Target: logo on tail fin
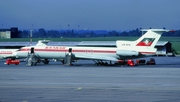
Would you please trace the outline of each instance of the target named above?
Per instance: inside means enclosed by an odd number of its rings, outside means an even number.
[[[151,46],[155,39],[156,38],[145,38],[139,42],[136,46]]]

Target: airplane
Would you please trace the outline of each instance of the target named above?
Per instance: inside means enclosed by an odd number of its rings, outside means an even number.
[[[44,64],[48,64],[49,62],[48,58],[49,59],[56,59],[66,63],[71,64],[72,61],[83,59],[87,59],[95,61],[96,64],[102,64],[104,60],[105,61],[109,61],[120,62],[120,60],[125,59],[131,59],[144,57],[148,56],[155,55],[157,50],[158,49],[154,48],[156,43],[157,43],[163,32],[166,32],[170,30],[160,29],[145,29],[141,31],[147,31],[145,34],[138,39],[134,41],[124,41],[120,40],[116,41],[116,47],[112,48],[113,47],[81,47],[61,46],[41,46],[27,47],[23,47],[13,53],[18,58],[28,58],[26,57],[30,54],[33,54],[34,57],[33,58],[37,60],[29,63],[33,63],[31,65],[34,63],[37,63],[33,65],[36,65],[37,65],[38,59],[45,59],[44,62]]]
[[[0,49],[0,58],[1,60],[4,59],[12,57],[16,57],[13,55],[13,52],[19,50],[17,49]]]
[[[8,58],[16,58],[16,56],[12,53],[18,50],[20,49],[0,49],[0,60]],[[47,46],[47,45],[49,41],[50,40],[39,40],[37,44],[34,46]]]

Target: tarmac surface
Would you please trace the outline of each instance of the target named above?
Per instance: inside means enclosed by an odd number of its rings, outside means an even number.
[[[180,102],[180,57],[155,57],[157,65],[142,65],[133,67],[123,66],[97,66],[91,61],[79,61],[72,66],[67,66],[63,65],[59,62],[51,62],[47,65],[42,64],[38,64],[38,66],[34,66],[30,67],[29,66],[25,66],[25,62],[23,62],[19,65],[4,65],[5,61],[1,60],[0,63],[0,102]]]

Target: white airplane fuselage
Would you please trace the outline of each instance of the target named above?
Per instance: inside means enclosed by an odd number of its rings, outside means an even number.
[[[96,57],[100,56],[109,57],[117,59],[122,59],[123,56],[120,57],[117,52],[118,50],[122,51],[122,49],[117,48],[113,47],[115,48],[105,47],[74,47],[58,46],[48,46],[44,47],[34,47],[34,52],[36,53],[34,53],[37,57],[41,58],[56,59],[64,59],[66,54],[70,53],[69,52],[70,47],[72,49],[72,53],[75,57],[76,58],[78,59],[78,56],[89,56],[91,60],[91,58],[90,56],[96,56]],[[16,53],[17,56],[21,58],[26,58],[30,52],[31,47],[24,47],[19,51],[17,52],[19,53]],[[155,53],[153,52],[143,52],[141,53],[146,53],[146,55],[152,55]],[[131,52],[129,52],[129,56],[126,56],[126,58],[127,58],[136,57],[132,55]],[[131,50],[127,50],[123,49],[125,54],[128,51],[132,51]],[[138,54],[137,56],[139,56]],[[87,59],[86,57],[85,59]]]
[[[0,59],[13,58],[17,57],[14,55],[15,50],[16,51],[20,49],[0,49]],[[40,47],[44,46],[47,46],[47,42],[48,44],[49,40],[39,40],[37,44],[34,46],[38,47],[36,46],[42,46]],[[26,55],[26,57],[27,57],[27,56]],[[24,57],[23,56],[23,58],[24,58]]]
[[[37,57],[46,58],[64,58],[67,53],[69,52],[69,48],[72,48],[72,53],[76,55],[81,54],[81,55],[84,54],[100,54],[104,55],[102,54],[107,55],[105,54],[114,55],[116,52],[116,48],[101,48],[101,49],[94,47],[73,47],[57,46],[47,46],[45,47],[34,47],[35,55],[39,56]],[[20,52],[16,54],[18,55],[16,56],[23,57],[27,57],[27,56],[30,51],[31,47],[24,47],[21,50],[21,54]]]
[[[0,49],[0,59],[3,59],[7,57],[11,57],[14,56],[13,52],[19,50],[17,49]]]

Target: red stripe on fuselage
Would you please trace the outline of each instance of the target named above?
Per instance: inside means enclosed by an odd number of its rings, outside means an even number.
[[[12,54],[12,52],[0,52],[0,54]]]
[[[74,52],[81,53],[79,52],[86,53],[111,53],[114,54],[112,53],[116,54],[116,50],[114,51],[115,50],[108,51],[110,50],[78,50],[75,49],[71,51]],[[34,49],[35,51],[36,53],[36,51],[39,52],[68,52],[68,50],[66,49]],[[142,54],[155,54],[155,52],[139,52]],[[21,49],[22,52],[30,51],[30,49]]]
[[[79,50],[73,49],[72,52],[79,52],[92,53],[116,53],[116,51],[112,51],[111,49],[111,51],[107,50]],[[34,49],[35,53],[36,51],[45,52],[68,52],[68,50],[66,49]],[[20,51],[24,52],[29,51],[31,50],[29,49],[21,49]]]

